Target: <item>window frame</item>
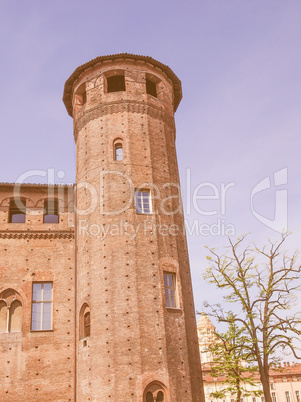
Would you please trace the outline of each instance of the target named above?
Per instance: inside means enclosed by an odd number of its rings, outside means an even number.
[[[142,189],[140,188],[135,190],[135,209],[137,214],[141,214],[146,215],[152,214],[152,200],[151,193],[150,189],[144,188],[146,189]],[[148,201],[148,211],[147,209],[145,201],[144,203],[144,198],[143,193],[147,193],[148,195],[147,199]],[[139,201],[140,201],[141,206],[138,205]],[[138,198],[139,196],[139,200]]]
[[[123,141],[119,138],[118,138],[114,140],[113,144],[113,148],[114,156],[113,154],[114,161],[119,162],[123,161],[124,157]],[[122,150],[121,155],[121,158],[119,158],[120,155],[117,154],[117,150],[120,149]]]
[[[51,281],[38,281],[32,283],[32,287],[31,308],[31,324],[30,326],[31,332],[42,332],[53,331],[53,282]],[[36,329],[33,328],[33,322],[34,322],[33,318],[34,310],[33,306],[38,304],[42,305],[41,306],[40,315],[40,319],[39,324],[40,322],[40,328]],[[43,324],[45,321],[43,320],[44,306],[44,305],[49,304],[51,305],[50,312],[50,328],[43,328]],[[51,285],[51,300],[43,300],[44,296],[44,285]],[[34,300],[34,286],[36,285],[42,285],[41,290],[41,300]]]
[[[165,304],[166,308],[171,309],[179,309],[179,302],[177,288],[177,276],[175,272],[165,271],[163,273],[164,290],[165,296]],[[172,282],[172,286],[168,285],[168,277],[171,277]]]

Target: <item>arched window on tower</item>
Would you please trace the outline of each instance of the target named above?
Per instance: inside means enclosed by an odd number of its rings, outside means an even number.
[[[144,393],[144,397],[143,401],[146,402],[167,402],[167,390],[165,386],[161,383],[156,381],[154,382],[153,382],[147,386]]]
[[[114,142],[113,147],[114,145],[114,159],[115,161],[119,161],[123,160],[123,147],[122,140],[120,139],[115,139]]]
[[[18,292],[17,292],[12,289],[7,289],[0,294],[0,333],[4,333],[21,332],[22,330],[22,320],[23,310],[22,305],[21,298]]]
[[[83,339],[89,337],[90,337],[90,327],[91,329],[90,320],[90,308],[87,303],[84,303],[82,307],[81,306],[79,321],[79,339]]]

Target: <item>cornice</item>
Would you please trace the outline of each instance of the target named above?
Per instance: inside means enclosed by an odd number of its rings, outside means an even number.
[[[65,230],[55,231],[42,231],[36,230],[24,231],[20,230],[12,231],[8,231],[0,230],[0,239],[56,239],[74,239],[74,230],[68,230],[70,231]]]
[[[96,106],[84,112],[75,119],[74,130],[75,141],[76,141],[78,132],[90,121],[109,114],[128,112],[132,113],[145,114],[149,115],[150,117],[162,120],[167,124],[174,127],[174,121],[173,116],[169,115],[161,108],[149,103],[145,102],[134,101],[128,100],[121,100],[112,102],[104,103]]]

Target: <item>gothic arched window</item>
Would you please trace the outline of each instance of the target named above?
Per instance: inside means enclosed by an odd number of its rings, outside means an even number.
[[[162,383],[155,381],[148,385],[145,390],[144,395],[144,402],[167,402],[167,392],[166,388]]]
[[[84,303],[82,307],[81,307],[79,319],[79,339],[83,339],[89,337],[90,335],[90,308],[87,303]]]
[[[0,333],[21,332],[22,328],[22,322],[23,310],[22,305],[21,298],[18,292],[17,292],[12,289],[7,289],[0,294]]]

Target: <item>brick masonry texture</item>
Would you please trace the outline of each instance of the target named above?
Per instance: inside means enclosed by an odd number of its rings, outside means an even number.
[[[70,188],[55,187],[55,197],[60,199],[60,224],[43,224],[41,215],[47,187],[22,186],[22,197],[26,198],[27,216],[26,224],[7,224],[9,200],[12,195],[12,188],[3,184],[0,188],[0,242],[1,246],[0,267],[0,292],[11,287],[21,295],[23,307],[22,333],[0,333],[0,348],[2,361],[7,362],[1,367],[0,378],[5,385],[0,391],[0,400],[9,401],[16,400],[49,401],[145,401],[147,389],[155,394],[160,390],[164,393],[165,401],[194,402],[203,401],[202,380],[190,272],[183,217],[179,193],[179,177],[176,157],[174,112],[181,98],[181,83],[169,68],[150,58],[130,55],[114,56],[96,59],[78,68],[66,83],[64,97],[68,112],[74,117],[74,134],[77,152],[75,197],[77,210],[74,229]],[[49,332],[30,332],[32,281],[53,281],[53,330]],[[163,275],[165,271],[176,275],[177,308],[167,308]],[[152,213],[137,214],[133,194],[138,187],[151,192]],[[108,76],[124,75],[126,91],[108,92]],[[80,336],[83,324],[82,305],[90,308],[91,331],[89,336]],[[146,93],[146,78],[156,84],[157,97]],[[118,162],[114,157],[116,142],[122,144],[124,158]],[[178,228],[175,233],[169,228]]]

